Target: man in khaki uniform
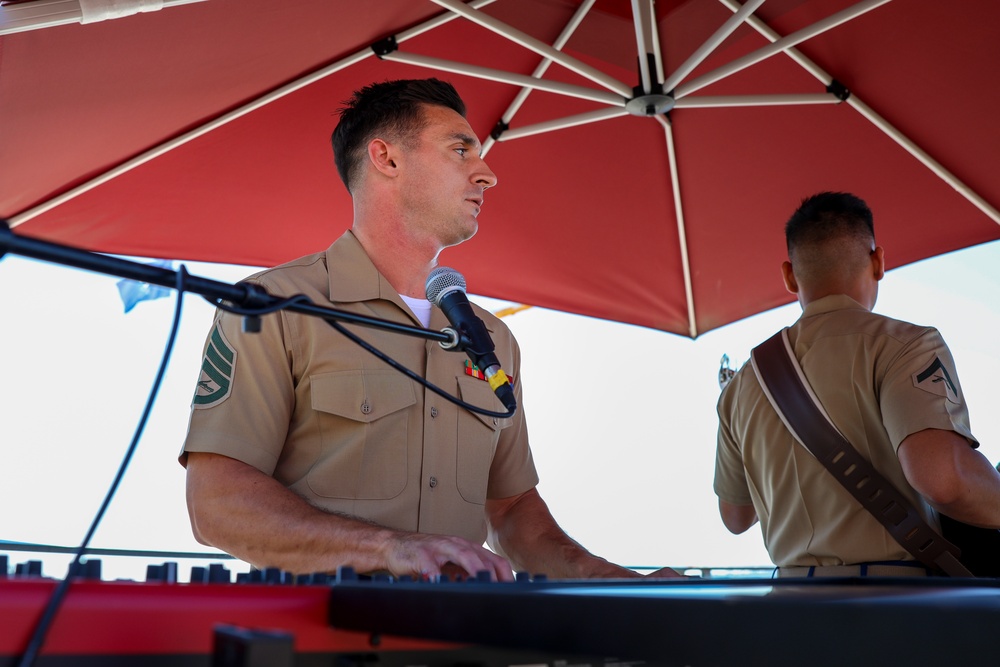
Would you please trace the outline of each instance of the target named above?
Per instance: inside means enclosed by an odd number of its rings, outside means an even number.
[[[785,226],[789,258],[781,267],[787,289],[797,295],[804,313],[789,331],[789,341],[811,386],[840,432],[912,503],[932,527],[938,528],[937,512],[983,527],[1000,527],[1000,475],[977,450],[953,357],[937,330],[872,314],[884,268],[884,250],[876,246],[871,212],[862,200],[845,193],[822,193],[805,200]],[[718,406],[720,422],[714,487],[723,521],[731,533],[742,533],[760,520],[765,544],[781,575],[926,574],[922,567],[785,428],[764,394],[750,364],[746,364],[723,390]]]
[[[187,468],[187,498],[195,538],[259,567],[271,566],[298,573],[333,571],[339,566],[403,576],[465,575],[485,571],[498,580],[513,580],[512,568],[557,577],[638,576],[587,552],[558,527],[540,496],[522,408],[511,418],[484,417],[459,408],[390,367],[317,318],[282,311],[263,318],[261,333],[243,334],[240,317],[220,312],[210,333],[181,460]],[[337,168],[354,201],[354,226],[327,250],[261,273],[249,279],[274,295],[306,294],[314,303],[415,326],[443,329],[449,322],[425,299],[425,281],[441,250],[474,235],[485,192],[497,179],[479,155],[481,147],[464,116],[466,107],[450,84],[427,80],[386,82],[359,90],[343,111],[333,139]],[[471,404],[506,413],[485,380],[457,353],[445,351],[435,342],[369,328],[344,326],[437,386]],[[501,365],[513,375],[515,397],[520,406],[519,347],[505,324],[477,307],[492,337]]]

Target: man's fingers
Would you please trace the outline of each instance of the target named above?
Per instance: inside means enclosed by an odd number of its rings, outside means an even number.
[[[389,570],[396,576],[407,574],[423,577],[434,577],[444,574],[456,578],[475,577],[481,571],[489,572],[492,579],[500,581],[513,581],[512,569],[506,559],[457,537],[411,534],[402,538],[390,557]]]
[[[512,569],[507,560],[481,547],[476,546],[466,542],[462,544],[455,544],[451,545],[454,549],[448,560],[462,569],[466,576],[474,578],[481,572],[488,572],[492,581],[513,581]]]

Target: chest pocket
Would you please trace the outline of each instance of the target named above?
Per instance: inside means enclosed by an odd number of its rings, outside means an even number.
[[[407,480],[408,441],[410,437],[409,409],[416,401],[413,384],[396,371],[388,370],[356,370],[319,374],[310,378],[312,407],[317,416],[320,433],[320,449],[306,479],[311,491],[322,497],[354,499],[385,499],[394,497],[403,491]]]
[[[490,469],[502,429],[510,424],[510,418],[497,418],[463,410],[459,414],[456,455],[457,487],[462,497],[470,503],[485,504]],[[459,394],[463,401],[472,405],[497,412],[506,412],[487,382],[469,377],[458,377]]]

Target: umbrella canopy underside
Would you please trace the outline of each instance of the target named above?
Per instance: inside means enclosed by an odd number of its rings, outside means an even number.
[[[0,13],[0,212],[19,233],[106,253],[270,266],[324,248],[351,224],[351,200],[335,173],[329,141],[340,104],[356,88],[377,80],[438,76],[457,85],[499,184],[487,194],[477,237],[442,254],[441,262],[458,268],[478,294],[650,327],[691,337],[791,300],[780,283],[784,222],[803,197],[822,190],[849,190],[869,201],[890,268],[1000,237],[999,133],[993,120],[1000,98],[994,79],[1000,56],[1000,3],[984,0],[944,3],[933,0],[755,0],[744,8],[731,0],[662,1],[480,0],[467,6],[453,0],[308,1],[208,0],[113,20],[30,29],[12,22],[38,3],[6,4]]]

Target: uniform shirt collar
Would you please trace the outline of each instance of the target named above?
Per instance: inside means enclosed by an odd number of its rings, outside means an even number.
[[[329,292],[331,303],[347,303],[367,301],[379,299],[390,301],[398,305],[417,325],[419,321],[385,277],[380,274],[352,230],[348,230],[326,250],[326,256],[329,278]],[[450,325],[440,308],[432,308],[429,328],[439,330]],[[488,331],[493,333],[495,329],[493,322],[488,318],[483,319]]]
[[[865,307],[847,295],[839,294],[824,297],[811,302],[804,307],[802,317],[807,317],[840,310],[858,309],[868,311]]]
[[[378,300],[385,300],[396,304],[415,325],[422,325],[394,288],[375,266],[352,230],[348,230],[326,250],[326,261],[329,277],[329,298],[332,303],[353,303]],[[431,311],[430,328],[439,329],[449,325],[447,320],[438,308]]]
[[[380,299],[384,299],[403,304],[396,291],[379,272],[352,231],[349,229],[327,249],[326,256],[329,278],[329,295],[332,302],[346,303]]]

